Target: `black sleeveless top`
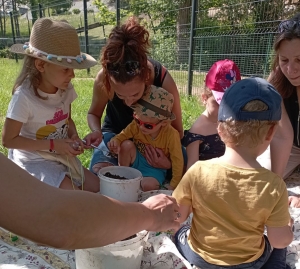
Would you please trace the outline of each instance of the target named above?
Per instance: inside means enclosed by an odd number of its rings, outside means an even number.
[[[104,119],[104,122],[102,126],[102,132],[112,132],[117,134],[121,132],[122,130],[126,128],[133,119],[133,110],[124,103],[122,99],[118,98],[115,93],[113,99],[108,101],[106,108],[106,115]],[[166,68],[156,61],[148,57],[149,62],[153,65],[154,69],[154,78],[153,85],[161,88],[167,72]]]
[[[298,100],[297,93],[295,90],[290,97],[286,98],[282,101],[284,101],[285,108],[289,117],[291,123],[293,128],[294,134],[294,143],[293,141],[294,146],[299,147],[300,147],[300,138],[299,134],[300,130],[299,121],[300,114]]]

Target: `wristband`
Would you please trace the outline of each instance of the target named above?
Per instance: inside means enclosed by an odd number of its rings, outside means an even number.
[[[49,151],[52,152],[54,151],[54,140],[52,139],[50,139],[50,147]]]

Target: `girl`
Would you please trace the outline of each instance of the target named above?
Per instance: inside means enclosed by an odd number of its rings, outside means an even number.
[[[107,152],[107,143],[114,135],[119,133],[129,125],[133,119],[133,111],[129,106],[137,102],[142,96],[147,86],[153,85],[164,88],[174,96],[174,104],[172,112],[176,115],[176,120],[172,121],[172,125],[179,133],[181,138],[183,135],[182,118],[179,94],[175,82],[164,66],[150,58],[147,58],[149,47],[149,32],[142,26],[134,18],[130,18],[127,22],[120,26],[116,26],[111,32],[107,43],[102,52],[101,60],[102,68],[96,78],[94,85],[92,102],[88,114],[88,123],[92,132],[85,139],[88,145],[92,144],[97,145],[101,142],[100,147]],[[145,152],[145,157],[150,165],[157,168],[169,169],[171,166],[171,162],[163,153],[160,149],[155,149],[151,146],[147,146]],[[95,173],[102,167],[112,165],[118,165],[118,159],[104,155],[102,151],[95,149],[93,155],[89,169]],[[103,125],[101,127],[101,119],[106,106],[106,114]]]
[[[186,131],[184,136],[183,143],[186,147],[188,159],[187,164],[187,169],[193,165],[197,161],[210,159],[222,156],[225,151],[225,145],[221,140],[217,132],[217,122],[219,106],[223,95],[226,89],[236,81],[241,80],[240,71],[236,64],[230,60],[226,59],[215,62],[210,69],[206,77],[205,86],[201,95],[202,101],[205,106],[205,110],[195,122],[192,126],[190,130]]]
[[[9,158],[38,179],[50,185],[64,189],[76,189],[80,188],[94,192],[99,192],[99,181],[97,177],[82,166],[76,155],[83,153],[83,145],[79,137],[74,123],[71,117],[71,103],[76,99],[77,95],[71,83],[71,79],[75,77],[73,68],[79,69],[88,68],[96,64],[96,60],[89,55],[81,54],[79,40],[75,29],[66,22],[60,21],[53,21],[47,18],[36,20],[32,30],[29,43],[24,45],[16,44],[11,47],[11,52],[25,54],[22,70],[13,87],[13,96],[9,106],[3,130],[2,139],[3,145],[9,149]]]

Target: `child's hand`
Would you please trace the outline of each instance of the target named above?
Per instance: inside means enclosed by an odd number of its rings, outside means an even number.
[[[84,152],[84,145],[82,141],[78,136],[79,135],[76,134],[72,135],[71,139],[73,142],[71,144],[72,148],[77,152],[76,155],[78,155]]]
[[[78,150],[76,150],[73,148],[73,144],[76,143],[70,139],[54,139],[53,144],[54,142],[54,151],[59,154],[63,155],[72,156],[72,157],[78,155]]]
[[[288,199],[290,207],[294,207],[299,208],[300,206],[300,198],[297,196],[289,196]]]
[[[120,144],[118,140],[112,139],[107,143],[107,145],[110,151],[116,154],[118,154],[120,150]]]
[[[169,190],[173,190],[176,189],[169,184],[164,184],[164,188],[165,187]]]

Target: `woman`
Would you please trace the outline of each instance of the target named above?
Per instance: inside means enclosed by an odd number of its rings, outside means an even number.
[[[281,175],[285,179],[289,176],[300,163],[300,125],[299,118],[300,112],[299,108],[300,92],[300,14],[296,14],[293,18],[280,22],[278,30],[279,32],[274,43],[275,56],[272,67],[272,72],[269,78],[270,83],[277,89],[283,98],[282,120],[270,147],[271,153],[271,159],[267,157],[268,151],[259,157],[259,161],[265,166],[272,169],[272,171]],[[292,195],[289,199],[292,206],[300,207],[300,199]],[[270,167],[271,162],[272,166]]]
[[[150,58],[147,58],[149,47],[149,33],[144,27],[139,24],[135,18],[130,18],[125,24],[115,27],[110,34],[108,41],[102,52],[101,63],[103,67],[97,75],[94,85],[92,102],[88,114],[88,123],[92,132],[85,138],[87,146],[93,145],[97,146],[101,142],[99,148],[103,150],[95,149],[91,160],[90,169],[95,173],[104,166],[117,165],[117,159],[109,155],[107,148],[107,142],[116,134],[122,131],[133,119],[133,110],[129,107],[142,97],[145,88],[149,85],[154,85],[163,88],[174,95],[174,103],[172,112],[176,115],[176,119],[172,123],[173,127],[178,130],[181,138],[183,135],[183,128],[179,94],[175,82],[164,66]],[[146,158],[150,165],[154,167],[167,169],[172,166],[169,160],[160,149],[155,149],[150,146],[146,148]],[[100,122],[106,106],[106,114],[103,125]]]

